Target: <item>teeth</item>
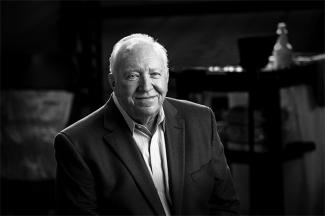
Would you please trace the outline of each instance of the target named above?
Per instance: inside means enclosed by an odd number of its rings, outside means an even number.
[[[139,97],[136,99],[150,99],[155,97],[156,96],[153,96],[149,97]]]

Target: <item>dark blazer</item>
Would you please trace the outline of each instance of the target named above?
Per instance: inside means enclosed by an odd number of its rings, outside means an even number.
[[[56,183],[57,213],[70,214],[91,214],[110,215],[114,214],[133,215],[163,215],[164,211],[149,172],[142,157],[122,116],[111,98],[105,105],[93,113],[65,129],[55,137],[55,154],[57,162],[57,178]],[[239,203],[237,198],[229,169],[225,158],[224,151],[217,132],[216,123],[213,113],[210,108],[189,102],[166,98],[164,105],[166,126],[165,135],[170,184],[170,191],[172,202],[171,213],[177,215],[193,214],[197,215],[210,214],[236,214]]]

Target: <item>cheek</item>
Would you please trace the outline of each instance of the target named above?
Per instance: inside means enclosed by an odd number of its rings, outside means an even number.
[[[168,87],[168,81],[166,80],[158,80],[153,84],[156,86],[156,90],[161,94],[166,94]]]
[[[133,95],[136,90],[137,87],[138,86],[132,83],[122,83],[124,82],[120,83],[120,85],[116,86],[119,88],[117,88],[119,93],[125,97],[128,97]]]

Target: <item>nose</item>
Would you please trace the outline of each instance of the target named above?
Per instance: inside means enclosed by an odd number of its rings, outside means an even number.
[[[149,75],[146,75],[146,74],[142,76],[141,77],[139,84],[139,89],[146,92],[151,90],[153,88],[152,84],[152,80]]]

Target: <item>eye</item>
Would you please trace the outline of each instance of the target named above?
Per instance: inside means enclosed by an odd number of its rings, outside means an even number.
[[[159,72],[151,72],[150,75],[152,78],[156,79],[161,77],[161,73]]]
[[[139,75],[138,73],[133,72],[128,74],[127,74],[126,78],[129,80],[134,80],[138,79]]]

